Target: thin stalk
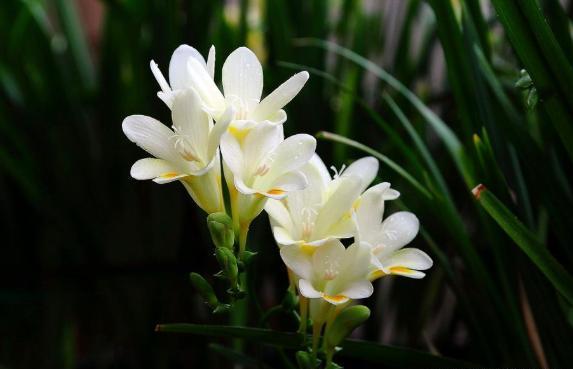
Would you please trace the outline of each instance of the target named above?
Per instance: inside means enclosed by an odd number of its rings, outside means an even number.
[[[308,318],[308,299],[300,294],[299,298],[300,318],[300,323],[298,332],[302,334],[304,339],[306,339],[307,322]]]

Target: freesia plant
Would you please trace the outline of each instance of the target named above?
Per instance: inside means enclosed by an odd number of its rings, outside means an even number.
[[[151,61],[151,69],[161,89],[157,95],[171,111],[172,122],[164,124],[148,116],[133,115],[124,119],[123,130],[127,137],[151,155],[134,163],[130,171],[133,178],[164,184],[179,181],[196,204],[208,214],[208,224],[221,270],[217,275],[228,282],[227,296],[222,303],[206,279],[192,272],[191,281],[214,313],[229,312],[236,315],[236,308],[249,292],[246,283],[246,274],[255,272],[246,265],[256,262],[247,242],[249,228],[253,220],[264,211],[268,214],[274,236],[290,282],[284,291],[295,295],[300,315],[299,333],[305,338],[308,330],[312,331],[312,342],[296,355],[300,368],[315,368],[323,357],[327,368],[339,367],[331,361],[338,345],[355,328],[367,319],[369,312],[366,307],[354,305],[356,301],[373,295],[373,280],[389,275],[423,278],[433,259],[419,249],[404,247],[414,239],[419,229],[418,217],[409,212],[400,212],[384,217],[385,201],[395,200],[400,194],[386,182],[371,186],[378,173],[378,160],[372,157],[365,157],[331,174],[316,151],[316,140],[308,134],[298,134],[285,138],[283,128],[288,116],[283,109],[302,89],[310,75],[306,72],[297,73],[262,100],[263,80],[262,66],[253,52],[245,47],[238,48],[227,57],[222,68],[222,92],[216,82],[214,46],[210,50],[207,60],[194,48],[183,44],[174,52],[169,65],[168,83],[155,62]]]

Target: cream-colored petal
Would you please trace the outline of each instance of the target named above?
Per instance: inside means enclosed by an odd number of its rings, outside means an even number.
[[[233,108],[229,107],[216,123],[211,130],[209,134],[208,143],[208,152],[207,150],[208,157],[213,157],[217,152],[217,150],[220,144],[222,135],[226,132],[232,120],[234,113]]]
[[[379,166],[379,163],[377,159],[373,157],[364,157],[354,162],[343,172],[343,176],[354,176],[360,178],[361,182],[361,191],[359,192],[364,192],[366,189],[375,178],[377,174]]]
[[[220,147],[224,162],[229,170],[233,173],[234,176],[242,176],[243,172],[244,162],[243,151],[242,153],[241,147],[237,139],[231,133],[227,132],[222,135],[221,140]]]
[[[282,126],[276,126],[261,124],[256,124],[247,134],[244,139],[242,146],[246,172],[250,175],[257,173],[259,177],[269,178],[268,174],[275,162],[273,157],[267,163],[264,158],[269,158],[270,153],[283,142],[284,135]]]
[[[309,280],[312,276],[313,271],[312,260],[312,254],[310,254],[303,248],[297,245],[288,245],[280,248],[280,254],[283,261],[287,267],[291,270],[300,278]]]
[[[178,169],[165,160],[153,158],[145,158],[139,160],[135,162],[131,168],[130,175],[135,179],[142,180],[146,180],[153,179],[157,177],[171,173],[177,175],[180,173],[177,173]]]
[[[299,241],[293,239],[291,235],[285,228],[278,226],[273,226],[272,229],[273,235],[278,245],[282,247],[290,245],[300,245]]]
[[[157,63],[155,63],[152,59],[150,62],[150,68],[152,72],[162,91],[162,92],[166,93],[171,92],[171,89],[165,78],[159,69]]]
[[[252,100],[259,101],[261,97],[263,85],[263,76],[262,67],[257,57],[252,51],[245,47],[239,47],[228,56],[223,66],[222,73],[223,86],[225,97],[235,96],[241,99],[245,102]]]
[[[386,270],[390,270],[396,267],[403,267],[415,270],[427,270],[433,266],[433,262],[429,255],[421,250],[414,248],[404,248],[389,255],[386,259],[380,260]]]
[[[298,94],[305,84],[309,77],[308,72],[304,71],[296,74],[277,88],[273,92],[263,99],[255,109],[252,115],[253,119],[260,120],[268,119],[274,115],[277,111],[281,109],[286,105]]]
[[[289,192],[298,191],[302,190],[308,185],[308,181],[303,173],[299,171],[292,171],[285,174],[278,178],[273,182],[269,188],[262,189],[265,195],[270,198],[279,199],[286,197]]]
[[[188,45],[181,45],[176,49],[172,55],[169,66],[169,79],[171,87],[174,90],[183,89],[192,87],[190,76],[187,67],[188,60],[191,58],[197,61],[199,66],[206,71],[206,64],[202,55],[194,48]]]
[[[170,172],[172,173],[166,173],[159,176],[153,179],[153,181],[159,184],[171,183],[172,182],[180,180],[189,176],[186,174],[178,174],[174,172]]]

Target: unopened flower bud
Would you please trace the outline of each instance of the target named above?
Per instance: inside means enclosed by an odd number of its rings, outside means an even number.
[[[365,322],[370,317],[370,311],[366,306],[360,305],[355,305],[347,308],[337,315],[332,324],[328,329],[325,336],[326,350],[331,352],[356,328]]]
[[[198,291],[201,296],[205,301],[207,305],[213,309],[215,309],[219,304],[218,300],[212,287],[200,274],[196,273],[190,273],[190,280],[195,289]]]
[[[234,234],[232,220],[226,213],[222,212],[209,214],[207,218],[207,222],[208,226],[211,236],[213,242],[217,248],[227,248],[232,250],[234,246]]]
[[[221,247],[217,247],[215,251],[215,255],[224,275],[229,281],[232,288],[233,288],[237,285],[238,271],[237,259],[231,250],[227,248]]]

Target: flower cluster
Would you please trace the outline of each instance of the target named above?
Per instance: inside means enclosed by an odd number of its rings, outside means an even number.
[[[216,257],[226,266],[223,270],[237,284],[235,258],[243,257],[249,225],[264,209],[269,215],[273,234],[289,273],[291,284],[300,296],[300,306],[304,326],[310,314],[316,337],[351,301],[368,297],[373,293],[372,281],[386,275],[398,275],[413,278],[424,278],[424,271],[432,266],[432,259],[423,251],[413,248],[403,248],[418,234],[419,222],[415,215],[408,212],[398,212],[383,219],[385,203],[400,196],[387,182],[370,187],[378,172],[378,161],[371,157],[361,159],[331,175],[316,151],[316,141],[311,135],[299,134],[285,138],[283,128],[287,115],[282,108],[296,96],[309,78],[308,72],[297,73],[262,100],[263,74],[261,65],[254,53],[245,47],[238,48],[227,57],[222,69],[222,92],[215,82],[215,51],[212,46],[206,62],[200,53],[190,46],[182,45],[174,51],[169,66],[169,83],[152,60],[150,67],[161,89],[157,96],[171,109],[172,124],[171,128],[150,117],[138,115],[128,116],[123,123],[123,131],[129,139],[153,156],[139,160],[131,168],[131,176],[140,180],[152,179],[156,183],[181,182],[197,205],[210,215],[227,213],[223,193],[223,182],[227,186],[229,197],[229,229],[225,229],[225,221],[211,216],[210,224],[215,245],[221,244]],[[239,239],[239,251],[233,251],[233,238]],[[342,239],[352,239],[353,243],[348,247],[343,246]],[[218,228],[226,232],[217,237]],[[197,284],[204,283],[196,275]]]

